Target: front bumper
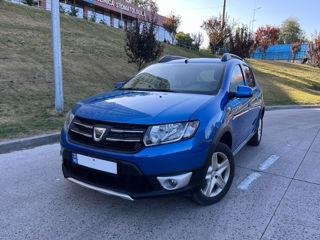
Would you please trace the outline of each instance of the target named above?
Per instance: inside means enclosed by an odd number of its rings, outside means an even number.
[[[74,144],[69,141],[67,136],[62,130],[61,139],[62,167],[64,176],[69,180],[82,186],[108,194],[115,195],[129,200],[134,199],[164,196],[175,194],[191,192],[200,187],[201,181],[205,173],[204,168],[208,151],[210,144],[204,141],[195,138],[185,141],[165,145],[146,148],[135,154],[126,154],[97,150]],[[72,162],[72,153],[76,153],[110,161],[117,162],[118,174],[115,175],[77,165]],[[167,190],[162,187],[157,177],[161,177],[181,175],[186,173],[193,173],[189,182],[185,187],[174,190]]]
[[[201,180],[206,172],[204,168],[201,168],[190,171],[192,175],[188,185],[182,188],[176,190],[170,191],[163,188],[157,178],[160,175],[146,175],[134,164],[122,161],[117,161],[118,171],[117,175],[110,174],[108,173],[74,164],[72,161],[72,151],[64,150],[63,155],[62,169],[63,171],[64,177],[73,182],[83,186],[103,193],[117,196],[128,200],[164,196],[191,192],[200,187]],[[184,172],[180,172],[170,175],[178,175]],[[113,161],[109,159],[103,158],[109,161]]]

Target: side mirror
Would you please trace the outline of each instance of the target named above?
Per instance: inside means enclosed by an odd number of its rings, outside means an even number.
[[[241,98],[249,98],[253,96],[253,91],[251,87],[245,86],[239,86],[237,92],[236,92],[232,94],[234,97]]]
[[[116,89],[118,89],[122,87],[124,83],[122,82],[120,83],[118,83],[115,88]]]

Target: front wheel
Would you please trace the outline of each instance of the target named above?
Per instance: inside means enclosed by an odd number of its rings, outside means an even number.
[[[222,199],[229,190],[233,180],[234,174],[234,158],[232,153],[229,147],[222,143],[218,143],[218,144],[215,150],[212,154],[208,164],[207,171],[202,183],[200,189],[196,191],[193,195],[193,200],[199,204],[204,205],[210,205],[216,203]]]

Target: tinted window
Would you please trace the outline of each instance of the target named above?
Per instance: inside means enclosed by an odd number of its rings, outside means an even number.
[[[250,71],[249,67],[245,66],[243,66],[243,70],[248,84],[248,86],[252,88],[255,87],[255,83],[251,70]]]
[[[155,64],[143,70],[125,84],[121,89],[147,90],[151,91],[162,90],[181,92],[209,93],[213,94],[218,91],[224,70],[225,65],[221,63],[171,63],[169,64]]]
[[[241,69],[239,65],[237,65],[234,69],[232,75],[230,90],[233,92],[235,92],[237,91],[239,86],[244,86],[244,80],[243,75]]]

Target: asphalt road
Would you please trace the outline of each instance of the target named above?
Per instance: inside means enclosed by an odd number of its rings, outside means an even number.
[[[59,145],[48,145],[29,150],[0,155],[0,239],[145,239],[320,239],[320,109],[308,109],[304,110],[286,110],[267,112],[265,117],[263,141],[259,147],[245,147],[236,157],[236,173],[233,185],[226,197],[216,205],[201,207],[184,197],[176,197],[157,199],[149,199],[132,202],[105,195],[83,188],[65,180],[60,170]]]

